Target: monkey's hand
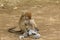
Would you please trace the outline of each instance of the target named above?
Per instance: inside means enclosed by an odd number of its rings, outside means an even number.
[[[35,30],[38,31],[39,31],[39,29],[35,27]]]

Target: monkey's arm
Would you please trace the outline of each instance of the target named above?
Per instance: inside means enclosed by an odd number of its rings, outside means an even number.
[[[34,29],[35,28],[38,32],[39,30],[36,23],[35,22],[33,18],[32,20],[30,20],[31,23]]]

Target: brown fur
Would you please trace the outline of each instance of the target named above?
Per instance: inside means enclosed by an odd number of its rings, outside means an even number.
[[[23,30],[24,32],[23,33],[27,31],[28,28],[30,28],[34,29],[36,27],[35,23],[30,23],[30,20],[32,20],[32,13],[30,12],[26,12],[26,13],[21,15],[20,19],[18,25],[19,23],[19,29]],[[16,33],[17,32],[22,32],[19,30],[20,31],[15,31],[11,29],[9,29]],[[26,24],[25,22],[26,20]],[[27,17],[27,18],[26,19],[26,17]],[[28,23],[27,24],[27,22],[28,22]]]
[[[19,22],[19,25],[20,29],[25,30],[27,29],[25,28],[27,28],[25,24],[24,25],[25,19],[27,22],[26,17],[28,17],[28,21],[31,20],[32,14],[33,13],[27,12],[26,13],[21,15]]]

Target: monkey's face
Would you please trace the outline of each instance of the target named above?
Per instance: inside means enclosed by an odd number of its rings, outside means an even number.
[[[29,17],[28,16],[24,16],[23,15],[22,20],[29,20]]]
[[[25,16],[25,19],[27,20],[31,19],[27,16]]]

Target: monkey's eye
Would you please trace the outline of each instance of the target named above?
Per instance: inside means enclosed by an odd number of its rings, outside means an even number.
[[[27,26],[26,22],[25,25]]]

